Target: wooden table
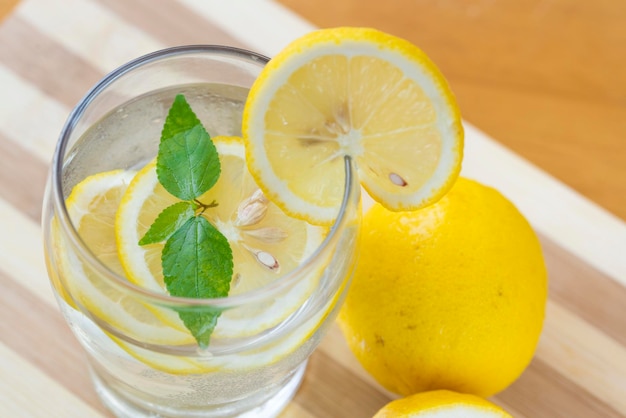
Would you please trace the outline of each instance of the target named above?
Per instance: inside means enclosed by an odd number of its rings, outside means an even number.
[[[490,0],[396,0],[392,3],[357,0],[281,1],[283,5],[267,0],[186,0],[157,2],[146,0],[24,0],[0,24],[0,376],[0,417],[109,417],[91,387],[80,349],[61,317],[48,284],[41,247],[41,199],[52,150],[69,111],[92,84],[113,68],[143,53],[178,44],[217,43],[247,47],[272,56],[293,38],[314,28],[295,12],[320,26],[370,25],[408,38],[424,48],[448,76],[468,122],[464,174],[496,187],[514,201],[541,235],[550,275],[550,295],[544,332],[531,366],[512,386],[492,399],[519,417],[626,417],[626,200],[626,53],[626,4],[620,0],[560,0],[497,2]],[[391,399],[358,365],[334,327],[311,359],[303,386],[282,417],[368,417]]]

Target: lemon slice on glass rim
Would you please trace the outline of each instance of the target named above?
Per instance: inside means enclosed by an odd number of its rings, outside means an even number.
[[[459,109],[446,81],[435,65],[419,48],[407,41],[373,29],[344,27],[314,31],[296,40],[280,52],[268,63],[252,86],[244,109],[242,131],[246,146],[246,159],[251,173],[267,197],[287,213],[316,224],[330,224],[335,219],[343,194],[343,158],[347,155],[355,161],[361,184],[373,198],[392,210],[414,210],[438,200],[453,184],[460,171],[463,149],[463,131]]]
[[[203,214],[228,240],[233,252],[234,272],[229,297],[263,287],[296,268],[319,247],[328,232],[327,228],[316,226],[286,215],[275,205],[266,199],[247,170],[243,142],[239,137],[214,137],[213,141],[217,149],[221,165],[221,172],[218,182],[207,192],[197,199],[204,204],[217,203],[215,207],[208,208]],[[156,172],[156,164],[153,160],[136,174],[120,202],[115,223],[118,253],[126,278],[137,286],[162,294],[166,293],[161,264],[161,255],[164,243],[159,243],[141,246],[137,244],[162,210],[179,200],[167,192],[159,182]],[[285,291],[263,302],[223,311],[211,338],[236,338],[250,336],[276,325],[298,309],[315,288],[319,277],[313,272],[300,281],[286,287]]]

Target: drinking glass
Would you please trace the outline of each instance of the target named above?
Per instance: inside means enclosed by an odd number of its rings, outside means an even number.
[[[344,197],[336,219],[319,246],[295,268],[262,287],[233,296],[211,299],[182,298],[137,286],[94,254],[93,248],[86,244],[70,214],[66,201],[75,185],[92,175],[111,172],[131,173],[156,156],[164,120],[175,95],[183,92],[210,134],[234,136],[241,135],[241,114],[248,90],[268,60],[261,55],[240,49],[216,46],[184,46],[157,51],[127,63],[106,76],[90,90],[72,111],[61,133],[52,164],[44,204],[43,224],[45,253],[49,277],[61,311],[85,351],[94,386],[103,403],[118,417],[269,417],[277,415],[293,396],[303,376],[307,360],[334,319],[346,292],[355,263],[360,219],[360,191],[351,160],[345,157]],[[173,326],[171,317],[181,311],[221,312],[217,326],[235,324],[239,332],[214,334],[208,347],[202,350],[195,342],[177,343],[170,337],[186,332]]]

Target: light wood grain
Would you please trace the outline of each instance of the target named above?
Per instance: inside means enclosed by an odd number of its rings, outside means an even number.
[[[60,130],[71,108],[101,76],[126,60],[161,47],[189,43],[219,43],[238,46],[260,44],[270,52],[309,27],[269,0],[258,0],[253,11],[247,2],[214,3],[192,0],[166,2],[156,8],[147,0],[23,0],[0,26],[0,178],[0,417],[110,417],[91,386],[83,354],[57,308],[46,277],[41,245],[41,198],[51,154]],[[625,74],[615,69],[621,56],[608,54],[617,47],[614,41],[601,46],[600,39],[623,40],[621,3],[605,0],[590,4],[560,0],[542,2],[446,1],[401,1],[369,6],[355,0],[283,1],[317,24],[370,24],[398,34],[406,29],[439,62],[453,84],[468,120],[539,164],[558,161],[545,169],[594,183],[593,176],[624,174],[623,143],[613,139],[626,137],[617,120],[623,120]],[[544,331],[536,355],[526,371],[512,386],[492,399],[520,418],[553,418],[626,417],[626,320],[622,310],[626,302],[625,263],[619,255],[620,244],[626,249],[624,225],[505,152],[486,145],[491,140],[474,128],[468,130],[468,172],[499,184],[537,222],[550,277],[550,297]],[[367,418],[395,396],[382,389],[362,368],[347,347],[339,329],[334,325],[311,359],[301,389],[280,418],[346,417]],[[600,193],[625,195],[622,185],[608,180],[586,194],[609,208],[620,199]],[[597,62],[591,62],[579,45],[570,45],[568,39],[579,40],[585,31],[597,30],[584,39],[585,47],[595,47]],[[540,204],[542,199],[567,202],[556,211]],[[582,160],[595,168],[590,181],[579,167]],[[254,25],[232,25],[235,15]],[[590,126],[597,124],[595,142],[591,142]],[[597,252],[586,258],[588,244],[598,248]],[[536,33],[545,30],[545,45]],[[520,55],[529,61],[517,66]],[[583,191],[576,181],[565,181]],[[494,178],[510,176],[505,183]],[[575,67],[579,59],[587,65]],[[557,224],[559,217],[569,222]]]
[[[376,27],[410,40],[424,49],[441,68],[451,83],[465,118],[518,153],[622,218],[626,219],[626,84],[626,3],[621,0],[529,0],[507,1],[481,0],[398,0],[385,2],[369,0],[279,0],[319,27],[350,25]]]
[[[9,376],[13,378],[0,380],[0,389],[3,398],[10,399],[10,402],[0,402],[0,416],[10,417],[47,418],[53,416],[72,418],[97,418],[102,415],[85,404],[72,393],[59,386],[53,377],[46,376],[42,371],[26,361],[17,353],[8,349],[0,343],[0,355],[3,360],[0,364],[0,376]],[[48,393],[45,397],[40,396],[41,393]]]

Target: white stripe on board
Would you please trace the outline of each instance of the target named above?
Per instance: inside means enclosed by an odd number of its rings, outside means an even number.
[[[0,201],[0,229],[4,237],[0,242],[0,264],[4,273],[10,275],[12,280],[14,280],[26,288],[44,302],[58,310],[58,306],[54,297],[45,266],[42,241],[42,233],[40,227],[1,198]]]
[[[9,417],[48,418],[54,417],[73,418],[94,418],[103,417],[103,415],[86,404],[80,399],[54,381],[41,371],[4,345],[0,343],[0,378],[0,417]],[[42,346],[42,355],[45,355],[45,350]]]
[[[296,402],[295,401],[291,401],[280,414],[280,418],[315,418],[315,416],[310,413]]]
[[[128,24],[106,8],[91,0],[26,0],[16,9],[16,14],[26,21],[35,26],[49,37],[63,45],[70,51],[86,60],[106,74],[121,65],[141,55],[162,48],[161,44],[140,30]]]
[[[178,0],[183,4],[246,45],[250,49],[268,56],[274,56],[292,40],[316,28],[315,27],[291,11],[275,2],[266,0]]]
[[[17,143],[26,150],[30,151],[45,163],[51,161],[57,138],[70,110],[43,94],[35,87],[11,71],[0,65],[0,83],[2,90],[0,97],[0,130],[4,136]]]
[[[528,162],[510,151],[471,125],[466,123],[466,153],[463,174],[497,188],[510,198],[527,217],[536,229],[589,264],[626,285],[626,223],[588,200]],[[220,1],[216,0],[179,0],[202,15],[245,44],[250,45],[259,52],[272,56],[295,38],[314,29],[312,25],[272,0],[256,0],[253,8],[247,0]]]
[[[557,371],[621,413],[626,414],[626,397],[624,393],[623,380],[626,375],[626,348],[573,313],[549,299],[547,307],[543,333],[535,355]]]

